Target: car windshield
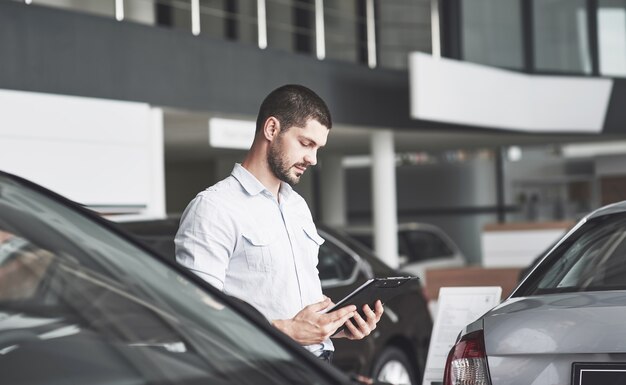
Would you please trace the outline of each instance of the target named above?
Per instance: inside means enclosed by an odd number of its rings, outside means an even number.
[[[626,290],[626,215],[620,214],[601,217],[592,219],[579,228],[573,235],[555,249],[531,276],[531,285],[525,295],[533,295],[550,293],[619,290]]]
[[[220,300],[172,268],[83,214],[8,177],[0,175],[0,371],[3,383],[112,384],[325,384],[330,381],[301,358]]]

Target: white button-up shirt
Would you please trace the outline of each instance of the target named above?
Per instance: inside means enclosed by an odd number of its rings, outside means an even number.
[[[323,296],[317,268],[319,247],[324,241],[318,234],[306,202],[286,183],[282,183],[279,191],[280,201],[240,164],[236,164],[230,176],[198,194],[190,203],[183,214],[175,240],[177,261],[225,293],[239,298],[251,304],[270,320],[293,318],[305,306],[322,300]],[[328,340],[322,344],[307,346],[308,350],[319,355],[322,350],[332,350],[332,342]]]

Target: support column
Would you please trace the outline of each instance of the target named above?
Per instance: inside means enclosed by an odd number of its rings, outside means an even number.
[[[371,138],[372,160],[372,188],[374,237],[375,251],[379,258],[396,269],[399,265],[397,229],[398,225],[397,216],[397,206],[395,157],[393,132],[388,130],[380,130],[373,133]]]
[[[342,156],[338,155],[332,155],[323,158],[320,169],[321,216],[322,222],[330,226],[337,227],[342,227],[347,224],[347,220],[345,198],[345,175],[342,163]]]

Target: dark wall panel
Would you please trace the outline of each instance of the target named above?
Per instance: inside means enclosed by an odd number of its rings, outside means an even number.
[[[328,102],[336,122],[369,126],[410,127],[416,126],[409,118],[408,74],[404,71],[372,70],[360,65],[329,60],[321,61],[309,56],[269,50],[261,50],[254,46],[193,36],[182,31],[142,25],[73,12],[14,2],[0,2],[0,88],[146,102],[154,105],[230,113],[256,114],[259,102],[269,91],[284,83],[301,83],[314,89]]]

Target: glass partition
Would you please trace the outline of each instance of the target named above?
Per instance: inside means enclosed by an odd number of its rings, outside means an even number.
[[[75,11],[99,15],[114,18],[115,16],[115,0],[32,0],[31,4],[68,9]]]
[[[431,0],[423,0],[408,1],[404,0],[386,0],[376,2],[376,13],[377,53],[379,66],[387,68],[400,69],[406,69],[408,65],[408,52],[417,51],[431,53],[432,49],[431,32]]]
[[[324,20],[326,52],[326,58],[342,60],[352,62],[357,62],[367,57],[362,55],[361,50],[367,48],[365,33],[365,18],[359,15],[358,4],[364,2],[359,0],[324,0]]]
[[[535,69],[540,72],[568,72],[589,74],[592,70],[589,44],[586,0],[533,0],[533,29],[535,52]]]
[[[599,0],[598,7],[598,29],[600,74],[611,76],[626,76],[626,0]]]
[[[524,65],[523,52],[521,9],[520,0],[463,0],[461,14],[462,56],[464,60],[482,64],[515,69],[522,69]]]

